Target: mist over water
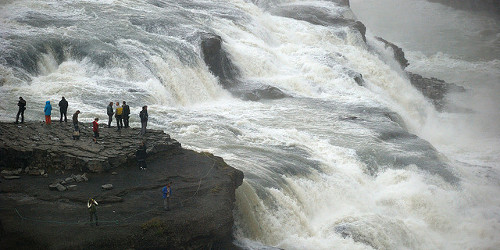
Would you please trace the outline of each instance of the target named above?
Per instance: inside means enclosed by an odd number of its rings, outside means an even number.
[[[500,227],[498,111],[492,108],[497,103],[499,65],[496,46],[467,32],[488,22],[487,30],[495,30],[494,21],[470,14],[464,18],[471,28],[456,35],[454,25],[449,34],[438,29],[464,13],[423,1],[381,2],[374,7],[375,1],[350,1],[354,12],[335,1],[131,1],[13,1],[0,3],[0,120],[13,122],[18,95],[28,100],[27,120],[41,120],[44,101],[57,101],[64,95],[70,104],[70,113],[79,108],[82,118],[104,117],[107,102],[126,100],[132,108],[131,126],[138,126],[138,113],[141,105],[149,105],[151,127],[164,130],[188,148],[212,152],[245,173],[245,181],[237,191],[234,234],[236,243],[247,249],[283,248],[288,249],[496,249],[500,244],[498,233]],[[411,64],[409,70],[427,76],[433,76],[465,86],[470,90],[464,94],[448,97],[450,101],[470,109],[471,113],[439,113],[409,82],[391,57],[391,52],[372,38],[379,35],[403,47]],[[278,88],[291,97],[272,100],[249,101],[238,98],[220,84],[204,62],[200,44],[208,33],[222,37],[222,48],[239,71],[238,82],[248,90],[266,85]],[[410,15],[440,12],[443,16],[434,20],[436,27],[425,32]],[[369,20],[397,19],[391,13],[409,17],[406,33],[389,26],[389,22],[373,23]],[[357,15],[368,27],[367,45],[357,29],[350,27]],[[365,86],[360,86],[354,78],[355,74],[362,74]],[[458,41],[452,46],[443,46],[440,39]],[[464,46],[478,42],[480,48]],[[463,35],[469,35],[471,40],[463,41]],[[299,10],[295,16],[289,9]],[[389,12],[390,6],[400,8]],[[484,124],[479,118],[488,117]]]

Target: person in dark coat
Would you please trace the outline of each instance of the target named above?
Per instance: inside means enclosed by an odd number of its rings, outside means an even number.
[[[19,106],[19,108],[18,112],[16,116],[16,125],[18,122],[20,114],[21,116],[21,123],[24,123],[24,112],[26,108],[26,101],[21,97],[19,97],[19,101],[17,105]]]
[[[78,110],[73,114],[72,119],[74,127],[73,139],[79,139],[79,132],[80,134],[79,125],[78,116],[80,113],[80,111]]]
[[[145,135],[146,131],[147,124],[148,118],[147,106],[143,106],[142,109],[142,110],[139,115],[141,120],[141,128],[140,135]]]
[[[109,118],[108,123],[108,128],[110,128],[110,124],[111,125],[114,112],[113,109],[113,102],[110,102],[108,106],[107,107],[107,114]]]
[[[141,142],[141,143],[137,151],[136,152],[137,164],[140,168],[142,170],[146,170],[147,168],[146,159],[147,155],[145,142]]]
[[[59,103],[60,111],[61,118],[60,116],[60,122],[62,122],[63,121],[63,117],[64,115],[64,122],[67,122],[67,115],[68,103],[64,96],[62,99]]]
[[[128,106],[124,100],[123,102],[123,106],[122,104],[123,112],[123,116],[122,114],[124,124],[124,128],[128,128],[129,126],[129,121],[130,109],[129,104]]]

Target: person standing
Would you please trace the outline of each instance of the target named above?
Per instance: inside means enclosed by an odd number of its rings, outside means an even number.
[[[50,103],[50,101],[46,101],[46,104],[44,108],[45,118],[45,123],[47,124],[51,124],[51,113],[52,107]]]
[[[124,100],[123,103],[123,118],[124,128],[129,128],[129,121],[130,109],[129,104],[128,106]]]
[[[26,108],[26,101],[21,97],[19,97],[19,101],[17,105],[19,106],[19,108],[18,112],[16,116],[16,125],[18,122],[20,114],[21,116],[21,123],[24,123],[24,112]]]
[[[73,139],[79,139],[79,127],[78,116],[80,113],[80,111],[78,110],[73,114],[72,119],[74,127]]]
[[[108,123],[108,128],[112,127],[110,126],[112,122],[112,118],[114,113],[113,110],[113,102],[110,102],[108,106],[107,107],[107,114],[109,118]]]
[[[120,131],[123,126],[123,119],[122,121],[123,113],[123,109],[120,105],[119,102],[116,102],[115,116],[117,123],[117,131]]]
[[[91,197],[88,201],[87,206],[89,212],[90,222],[91,224],[93,221],[93,217],[95,217],[96,222],[96,226],[98,226],[98,222],[97,211],[96,206],[97,208],[98,204],[96,200],[92,198]]]
[[[137,164],[140,168],[142,170],[146,170],[147,168],[146,159],[147,155],[146,146],[144,141],[142,141],[137,151],[136,152]]]
[[[68,103],[65,98],[66,97],[62,97],[62,99],[59,103],[58,105],[60,108],[60,113],[61,117],[60,118],[60,122],[62,122],[63,120],[63,116],[64,114],[64,122],[67,122],[67,115]]]
[[[173,182],[169,182],[165,187],[164,186],[162,190],[163,196],[163,205],[165,210],[170,211],[170,199],[172,192],[171,187],[171,183]]]
[[[97,118],[95,118],[92,124],[93,124],[93,134],[94,132],[93,140],[96,144],[97,143],[97,139],[99,136],[99,130],[98,123],[99,119]]]
[[[140,135],[145,135],[146,131],[147,124],[148,118],[147,106],[143,106],[142,109],[142,110],[139,115],[140,116],[141,124],[141,128]]]

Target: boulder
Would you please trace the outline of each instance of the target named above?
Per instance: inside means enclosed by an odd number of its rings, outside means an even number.
[[[60,184],[56,184],[56,189],[61,192],[64,191],[68,190],[67,189],[64,185]]]
[[[105,190],[109,190],[113,189],[113,185],[111,184],[105,184],[100,187]]]
[[[0,174],[5,175],[14,175],[15,174],[14,171],[4,170],[3,169],[0,173]]]
[[[59,183],[53,183],[55,184],[50,184],[49,186],[49,190],[53,190],[54,191],[58,190],[57,186],[62,184]]]
[[[13,176],[7,175],[2,177],[5,179],[8,180],[20,179],[20,176]]]
[[[76,190],[77,186],[78,185],[69,185],[68,187],[67,185],[67,190],[72,191]]]
[[[75,181],[79,183],[79,182],[83,182],[84,180],[81,175],[77,175],[74,177]]]
[[[41,169],[30,169],[28,172],[29,175],[37,176],[45,174],[45,170]]]
[[[63,181],[67,184],[70,183],[75,182],[75,179],[71,178],[73,177],[68,177]]]

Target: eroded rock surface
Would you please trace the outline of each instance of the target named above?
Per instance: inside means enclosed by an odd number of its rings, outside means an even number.
[[[93,132],[90,124],[80,124],[80,140],[72,140],[73,125],[69,123],[53,123],[49,126],[42,123],[31,122],[22,124],[0,123],[0,169],[21,169],[32,175],[43,175],[45,171],[66,170],[78,170],[84,172],[105,172],[123,165],[132,164],[135,158],[135,153],[141,141],[145,139],[149,152],[171,151],[182,148],[180,143],[161,131],[150,130],[145,137],[138,136],[139,129],[123,129],[118,133],[115,128],[100,128],[100,137],[97,144],[93,143],[92,138]]]

